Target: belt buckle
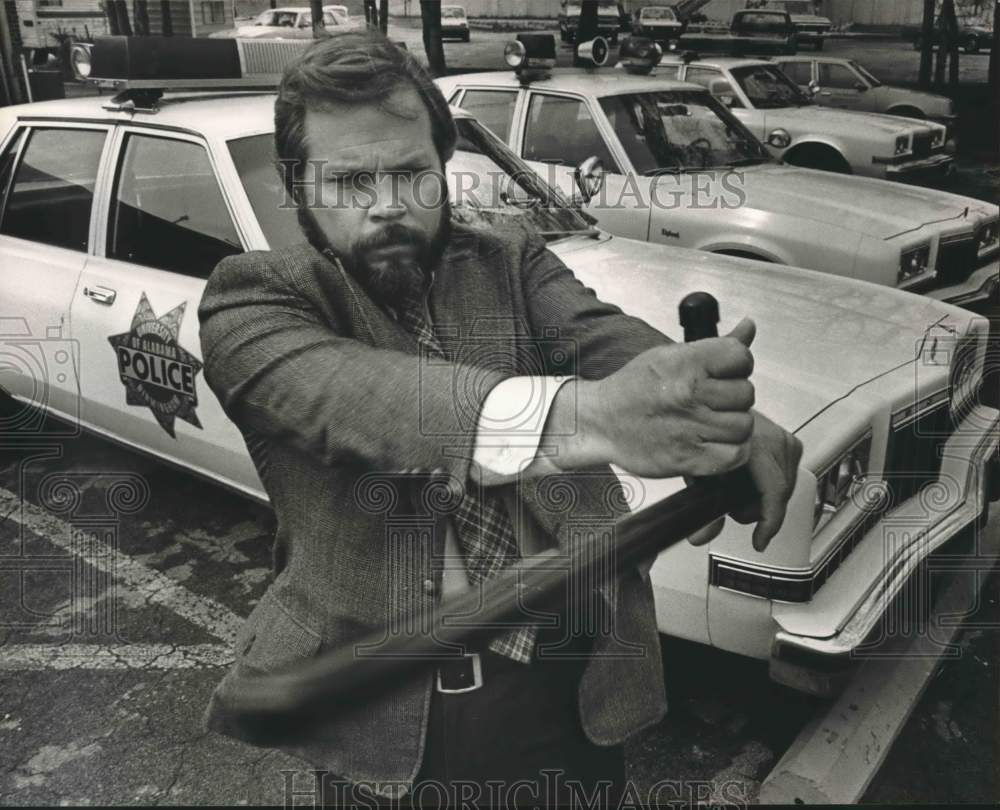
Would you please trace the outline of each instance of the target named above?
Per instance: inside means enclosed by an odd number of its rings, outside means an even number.
[[[471,662],[473,678],[473,682],[471,685],[458,688],[447,688],[442,684],[441,675],[441,668],[438,668],[436,674],[436,687],[438,692],[444,694],[461,694],[477,690],[483,686],[482,667],[480,653],[465,653],[462,660],[467,659]]]

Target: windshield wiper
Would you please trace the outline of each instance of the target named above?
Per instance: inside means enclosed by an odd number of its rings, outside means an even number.
[[[642,176],[647,177],[654,177],[662,175],[678,175],[687,170],[686,167],[679,165],[672,167],[662,167],[648,170],[644,172]]]
[[[570,236],[577,236],[598,237],[603,233],[595,228],[574,229],[545,231],[538,231],[539,235],[547,239],[555,239]]]

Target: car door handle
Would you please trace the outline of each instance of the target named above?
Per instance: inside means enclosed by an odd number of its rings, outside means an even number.
[[[105,287],[98,286],[89,288],[85,287],[83,291],[84,295],[88,297],[95,302],[106,305],[110,305],[114,303],[117,294],[116,291]]]
[[[831,96],[833,92],[829,91],[822,91],[821,90],[820,95],[825,96]]]

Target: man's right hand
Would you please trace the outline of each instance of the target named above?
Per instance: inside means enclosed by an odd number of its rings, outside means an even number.
[[[631,473],[647,477],[706,476],[719,474],[746,464],[750,458],[754,421],[754,388],[749,379],[755,365],[749,348],[755,333],[754,322],[745,318],[729,335],[685,344],[674,344],[653,348],[639,355],[615,373],[599,381],[580,381],[577,388],[577,434],[559,464],[568,468],[595,463],[613,463]]]

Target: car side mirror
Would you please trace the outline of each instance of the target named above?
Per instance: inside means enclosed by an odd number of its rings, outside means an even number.
[[[599,193],[604,184],[605,172],[602,161],[596,156],[590,156],[581,162],[574,170],[574,179],[576,186],[579,191],[584,203],[588,202]]]
[[[731,84],[726,79],[712,79],[709,85],[709,92],[726,107],[730,107],[734,106],[736,98]]]
[[[854,89],[860,92],[864,92],[868,90],[868,86],[861,82],[858,82],[854,84]]]
[[[820,88],[819,84],[815,80],[811,80],[808,84],[807,88],[808,92],[811,96],[815,96],[819,92]]]

